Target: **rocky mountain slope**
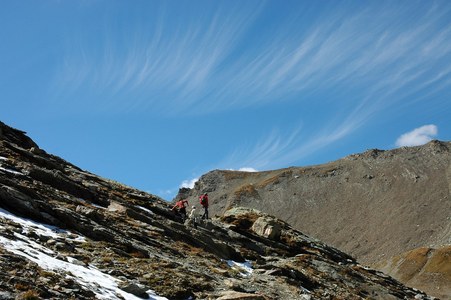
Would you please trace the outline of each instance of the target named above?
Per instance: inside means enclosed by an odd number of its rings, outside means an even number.
[[[244,172],[215,170],[202,176],[193,189],[182,189],[176,198],[187,198],[193,202],[202,192],[208,192],[211,200],[211,213],[219,215],[231,207],[240,206],[255,208],[275,216],[293,225],[293,227],[321,240],[350,254],[366,264],[383,263],[395,256],[420,247],[437,248],[451,244],[451,142],[433,141],[425,145],[417,147],[407,147],[386,151],[374,149],[361,154],[351,155],[339,160],[321,165],[305,167],[295,167],[279,170],[252,173]],[[393,268],[385,270],[399,279],[403,279]],[[449,252],[445,262],[451,265],[451,252]],[[437,291],[435,283],[431,289]],[[445,278],[450,274],[440,274]],[[446,287],[451,288],[450,280]]]
[[[418,248],[396,256],[383,262],[376,264],[375,267],[385,273],[391,274],[406,284],[422,289],[429,290],[430,292],[443,298],[448,298],[451,294],[451,245],[447,245],[436,249],[425,247]]]
[[[305,235],[279,219],[253,209],[235,208],[224,213],[221,218],[200,222],[196,228],[189,224],[182,224],[170,210],[170,204],[157,197],[82,170],[58,157],[46,153],[22,132],[0,123],[0,299],[403,299],[432,299],[420,291],[407,287],[390,277],[361,265],[350,256]]]

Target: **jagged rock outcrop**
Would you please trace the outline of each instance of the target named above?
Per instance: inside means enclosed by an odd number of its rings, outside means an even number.
[[[209,192],[211,215],[221,215],[231,207],[242,206],[258,209],[288,222],[298,229],[354,256],[359,260],[367,264],[372,264],[420,247],[438,247],[451,244],[451,146],[451,142],[432,141],[426,145],[414,147],[406,147],[386,151],[374,149],[364,153],[351,155],[339,160],[321,165],[305,167],[293,167],[279,170],[251,173],[247,172],[215,170],[203,175],[191,191],[183,190],[184,197],[194,202],[202,192]],[[436,285],[430,290],[437,290]]]
[[[0,299],[134,299],[166,297],[172,299],[431,299],[426,294],[407,287],[390,277],[361,265],[352,257],[302,233],[281,220],[256,210],[245,208],[235,208],[225,213],[221,218],[199,222],[197,228],[182,224],[171,211],[169,203],[157,197],[92,174],[40,149],[21,132],[1,123],[0,155]]]

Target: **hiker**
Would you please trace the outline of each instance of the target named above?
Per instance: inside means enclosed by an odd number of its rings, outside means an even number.
[[[181,200],[177,201],[175,205],[173,206],[172,211],[176,212],[177,213],[181,216],[183,223],[185,220],[187,215],[186,211],[186,207],[188,204],[188,200],[184,199],[186,200]]]
[[[201,218],[204,219],[208,219],[208,195],[209,194],[205,193],[199,197],[200,203],[204,209],[204,213]]]
[[[193,205],[190,213],[189,216],[189,222],[193,224],[194,228],[197,229],[196,211],[196,207],[194,206]]]

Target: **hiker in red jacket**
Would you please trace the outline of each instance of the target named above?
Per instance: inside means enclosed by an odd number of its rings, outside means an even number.
[[[208,200],[208,195],[209,194],[205,193],[199,197],[200,203],[204,208],[204,213],[201,218],[204,219],[208,219],[208,205],[209,207]]]
[[[186,212],[186,208],[188,205],[188,200],[184,199],[185,200],[180,200],[176,202],[177,203],[173,206],[172,210],[179,214],[182,218],[183,223],[184,222],[186,218],[187,214]]]

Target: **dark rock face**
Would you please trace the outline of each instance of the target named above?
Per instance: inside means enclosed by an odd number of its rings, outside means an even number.
[[[25,135],[25,132],[15,129],[7,125],[0,121],[0,140],[3,140],[16,145],[24,149],[29,149],[33,148],[35,149],[39,149],[39,148],[29,137]]]
[[[227,212],[220,218],[198,222],[197,228],[180,223],[170,210],[171,205],[160,198],[103,178],[82,170],[59,158],[40,150],[23,132],[9,128],[1,122],[0,164],[0,299],[94,299],[98,298],[119,299],[141,299],[149,297],[150,291],[170,299],[293,299],[431,299],[422,292],[409,288],[381,273],[362,266],[350,256],[307,236],[281,220],[256,210],[245,208],[235,208]],[[253,195],[254,191],[250,187],[242,193]]]
[[[260,210],[288,222],[298,229],[346,252],[367,264],[373,264],[422,246],[437,247],[451,244],[451,219],[449,213],[451,209],[451,142],[432,141],[426,145],[415,147],[407,147],[386,151],[374,149],[322,165],[307,167],[295,167],[279,170],[252,173],[244,172],[215,170],[203,175],[189,194],[189,201],[204,191],[209,190],[211,214],[223,215],[230,207],[243,206]],[[441,286],[435,286],[430,290],[438,290]]]

